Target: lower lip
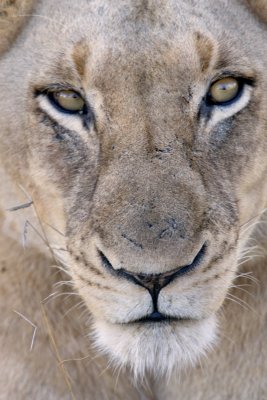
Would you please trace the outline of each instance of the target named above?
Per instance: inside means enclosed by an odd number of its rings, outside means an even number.
[[[146,317],[142,318],[138,320],[132,321],[135,323],[165,323],[176,322],[185,320],[189,320],[185,318],[180,318],[163,315],[162,314],[158,312],[155,312],[150,315]]]

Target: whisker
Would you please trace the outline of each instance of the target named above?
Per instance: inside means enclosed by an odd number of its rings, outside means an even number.
[[[258,285],[260,284],[260,281],[254,276],[252,272],[243,272],[245,273],[240,273],[235,276],[235,279],[241,278],[245,278],[249,280]]]
[[[114,374],[116,374],[117,375],[115,381],[114,389],[116,390],[117,388],[120,375],[123,369],[123,365],[119,365],[115,368],[114,369]]]
[[[69,308],[69,310],[68,310],[63,314],[63,318],[67,316],[68,314],[76,309],[77,309],[81,306],[85,306],[83,299],[82,301],[81,301]]]
[[[267,222],[267,221],[259,220],[257,221],[255,221],[249,225],[244,227],[240,230],[240,235],[242,236],[249,230],[253,228],[258,225],[266,224]]]
[[[110,360],[109,362],[108,360],[107,366],[99,373],[98,378],[100,378],[109,368],[110,370],[110,368],[112,365],[112,360]]]
[[[72,277],[71,273],[63,267],[59,265],[51,265],[50,268],[54,268],[58,270],[58,272],[62,272],[66,274],[71,277]]]
[[[67,286],[74,286],[74,282],[73,280],[67,281],[66,281],[62,280],[64,281],[59,281],[53,284],[54,287],[59,288],[66,285]]]
[[[229,272],[236,274],[234,278],[235,280],[239,278],[242,278],[247,279],[258,285],[260,284],[260,281],[254,276],[252,271],[248,272],[238,272],[235,270],[229,270]]]
[[[42,300],[41,303],[44,303],[50,298],[59,293],[57,292],[55,292],[50,294]]]
[[[218,336],[223,338],[227,340],[233,345],[235,346],[236,344],[236,342],[230,337],[226,335],[222,332],[220,331],[218,334]]]
[[[247,311],[247,308],[242,304],[241,304],[236,300],[229,297],[228,296],[227,294],[225,298],[226,299],[233,302],[237,304],[243,308]]]
[[[226,299],[227,298],[232,300],[232,301],[236,300],[234,301],[241,306],[243,306],[244,309],[252,311],[253,313],[259,317],[261,317],[260,316],[256,310],[252,307],[245,301],[230,293],[227,293]],[[230,299],[229,297],[230,295]]]
[[[91,354],[88,355],[83,357],[78,358],[66,359],[65,359],[60,362],[59,365],[63,365],[62,364],[74,361],[82,361],[91,357]],[[92,362],[92,357],[91,360]]]
[[[267,208],[264,208],[261,212],[256,215],[252,217],[244,223],[241,225],[240,226],[241,229],[251,222],[252,221],[253,221],[257,218],[264,214],[265,212],[266,210],[267,212]]]
[[[63,292],[61,293],[55,292],[53,293],[43,300],[42,301],[41,303],[44,304],[46,304],[53,299],[53,300],[57,299],[57,298],[62,296],[66,296],[66,300],[67,299],[72,296],[81,296],[78,293],[74,292]]]
[[[252,293],[249,292],[249,291],[238,285],[231,285],[230,284],[229,289],[237,289],[245,293],[251,297],[251,298],[255,299],[256,296]]]

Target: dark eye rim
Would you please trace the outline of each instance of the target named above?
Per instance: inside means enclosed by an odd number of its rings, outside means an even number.
[[[217,79],[210,84],[206,97],[206,104],[209,106],[227,106],[232,104],[239,100],[243,93],[245,85],[246,85],[245,79],[233,77],[234,76],[226,76],[221,78]],[[226,101],[221,101],[223,102],[216,101],[212,98],[211,91],[212,86],[224,78],[232,78],[236,80],[238,84],[238,90],[235,96],[231,99]]]
[[[221,107],[228,106],[235,103],[235,102],[239,100],[243,93],[246,85],[253,86],[254,86],[254,79],[228,74],[216,78],[215,80],[210,83],[209,88],[206,95],[205,100],[206,105],[210,107],[220,106]],[[223,102],[217,102],[212,98],[211,93],[211,87],[216,83],[225,78],[230,78],[235,79],[238,83],[238,90],[235,96],[230,100]]]
[[[63,89],[63,88],[59,90],[46,90],[48,91],[41,93],[46,95],[51,104],[59,111],[66,114],[75,115],[86,115],[88,112],[88,106],[85,99],[84,98],[80,93],[75,90],[68,88]],[[55,97],[55,93],[59,93],[65,90],[71,91],[79,96],[84,102],[84,107],[80,110],[69,110],[62,107],[58,102]]]
[[[94,109],[88,102],[81,88],[76,88],[70,85],[63,83],[53,83],[46,86],[36,86],[33,90],[33,94],[34,98],[38,98],[40,96],[45,97],[50,104],[59,112],[63,115],[72,115],[80,118],[85,129],[89,130],[93,127],[97,130],[96,118]],[[68,90],[74,92],[84,100],[84,106],[82,111],[75,111],[67,110],[61,107],[55,100],[53,94],[57,92],[63,91]],[[49,113],[42,109],[45,114]]]

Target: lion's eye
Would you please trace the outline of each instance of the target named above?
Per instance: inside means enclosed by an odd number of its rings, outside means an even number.
[[[61,111],[74,114],[79,113],[83,113],[84,111],[85,106],[85,102],[81,96],[76,92],[71,90],[60,90],[62,91],[51,92],[49,93],[49,97],[52,103],[54,103]]]
[[[208,99],[211,104],[219,105],[223,105],[232,101],[236,99],[237,98],[239,93],[240,93],[241,85],[240,81],[232,77],[227,77],[217,81],[211,85],[208,95]]]

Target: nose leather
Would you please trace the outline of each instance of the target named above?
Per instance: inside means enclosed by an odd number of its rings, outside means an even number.
[[[169,283],[172,279],[172,275],[176,274],[175,273],[169,274],[165,273],[167,274],[153,275],[148,275],[146,276],[141,274],[135,275],[134,279],[136,283],[145,288],[148,290],[152,298],[153,304],[153,313],[157,313],[158,311],[158,305],[157,307],[158,297],[161,289]]]
[[[142,286],[151,291],[155,289],[160,290],[172,281],[179,270],[177,267],[177,270],[160,274],[134,274],[127,272],[127,274],[130,274],[140,286]]]
[[[153,308],[153,313],[158,313],[158,308],[157,303],[159,294],[162,288],[166,286],[175,279],[181,269],[182,268],[178,268],[172,271],[160,274],[132,274],[127,272],[132,278],[135,283],[147,289],[152,297],[153,304],[154,310]]]

